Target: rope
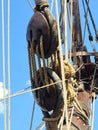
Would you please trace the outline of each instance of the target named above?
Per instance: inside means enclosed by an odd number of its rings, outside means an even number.
[[[68,47],[67,43],[68,45],[67,38],[67,5],[66,0],[62,1],[63,6],[62,4],[62,7],[63,11],[62,12],[62,20],[63,28],[64,40],[65,54],[65,60],[68,61]]]
[[[27,0],[28,3],[31,9],[34,10],[33,8],[30,0]]]
[[[88,120],[88,117],[87,116],[80,105],[78,100],[76,99],[78,98],[73,99],[75,100],[73,103],[74,105],[83,117],[87,120]]]
[[[68,130],[70,130],[72,119],[74,111],[74,106],[72,107],[71,116],[70,117]]]
[[[4,47],[5,49],[5,45],[4,42],[5,44],[4,36],[5,38],[4,32],[5,34],[4,27],[4,0],[2,0],[2,68],[3,74],[2,75],[4,87],[3,95],[5,98],[6,94],[6,91],[5,93],[6,89],[6,85],[5,72],[5,52]],[[3,101],[4,99],[4,130],[6,130],[6,100],[4,97]]]
[[[92,41],[93,41],[93,37],[91,33],[88,21],[87,17],[86,8],[85,10],[84,0],[82,0],[82,1],[84,12],[85,16],[84,14],[85,18],[87,27],[89,35],[89,40]]]
[[[34,0],[36,5],[36,9],[38,10],[42,10],[44,8],[49,6],[48,1],[49,0]]]
[[[64,104],[65,105],[63,110],[63,114],[61,118],[61,128],[60,129],[62,129],[63,121],[64,120],[64,114],[66,113],[66,125],[68,129],[68,111],[67,111],[67,91],[66,91],[66,86],[65,86],[65,77],[64,77],[64,64],[63,64],[63,56],[62,56],[62,44],[61,44],[61,35],[60,35],[60,29],[59,29],[59,26],[60,24],[59,24],[59,16],[58,16],[58,3],[57,0],[55,0],[55,5],[56,5],[56,18],[57,18],[58,40],[59,41],[59,51],[60,51],[61,75],[62,76],[62,85],[63,85],[64,94],[66,95],[64,96],[64,102],[66,103]],[[66,1],[65,1],[66,2]],[[65,104],[66,104],[66,105]]]
[[[58,83],[61,83],[63,81],[61,80],[60,80],[57,82],[49,84],[39,87],[29,90],[26,90],[26,89],[23,91],[19,90],[21,91],[15,93],[11,95],[10,94],[10,98],[11,98],[21,95],[32,92],[38,90],[43,89],[48,87],[52,87],[50,86],[54,85]],[[5,98],[0,99],[0,102],[4,100],[4,99],[8,99],[8,96],[3,97]]]
[[[38,86],[38,82],[37,78],[36,67],[35,59],[34,50],[34,43],[31,43],[31,53],[32,61],[33,71],[35,84],[36,88]],[[33,40],[32,38],[32,42],[35,42]]]
[[[45,59],[43,46],[42,39],[42,35],[40,38],[40,47],[42,59],[44,68],[42,69],[44,69],[44,73],[45,83],[48,84],[48,79],[46,67]]]
[[[96,36],[96,40],[98,40],[98,34],[94,20],[89,6],[87,0],[85,0],[85,2],[87,6],[90,17],[92,22],[95,33]]]
[[[94,128],[94,121],[95,109],[95,100],[96,96],[93,97],[93,101],[92,110],[93,110],[92,115],[92,119],[91,126],[91,130],[95,129]]]
[[[84,43],[86,30],[86,20],[85,18],[84,30],[83,39],[83,43]],[[86,18],[88,14],[88,7],[86,10]],[[89,0],[88,0],[88,4],[89,4]]]
[[[52,0],[51,5],[51,9],[50,9],[52,13],[54,2],[54,0]]]
[[[42,74],[42,69],[40,60],[40,56],[38,48],[38,46],[36,46],[36,51],[38,58],[39,69],[41,81],[43,82],[44,85],[44,82]]]
[[[72,20],[73,7],[73,1],[71,0],[71,5],[70,18],[70,61],[71,63],[72,53],[72,45],[73,39],[72,38],[73,26],[72,27],[73,23],[72,25],[73,19]]]
[[[48,4],[48,0],[34,0],[36,5],[41,5],[41,6],[45,4]]]
[[[34,112],[35,106],[35,102],[34,100],[33,106],[31,119],[30,126],[30,130],[32,130],[32,126],[34,117]]]
[[[93,37],[91,33],[88,21],[87,16],[88,10],[86,11],[84,3],[84,0],[82,0],[83,8],[84,8],[85,18],[85,29],[87,24],[87,28],[88,30],[90,43],[92,47],[94,52],[96,52],[96,49],[94,43],[91,41],[93,41]],[[83,41],[84,43],[84,38]],[[88,2],[89,2],[89,1],[88,0]],[[84,32],[84,34],[85,34],[85,33]]]
[[[29,68],[30,78],[31,84],[33,84],[32,75],[32,70],[31,57],[31,50],[29,42],[28,45],[28,56]]]
[[[10,130],[10,0],[8,0],[8,130]]]

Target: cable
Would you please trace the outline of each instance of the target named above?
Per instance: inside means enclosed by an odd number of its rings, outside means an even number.
[[[6,130],[6,99],[5,98],[6,94],[5,90],[6,92],[6,85],[5,72],[5,49],[4,51],[5,45],[5,39],[4,41],[5,36],[4,33],[5,35],[4,23],[5,19],[4,21],[4,0],[2,0],[2,68],[3,74],[2,75],[4,87],[3,96],[4,96],[3,101],[4,99],[4,130]]]

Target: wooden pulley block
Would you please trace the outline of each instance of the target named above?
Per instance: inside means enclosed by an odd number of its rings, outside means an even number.
[[[60,83],[54,84],[52,83],[58,82],[56,81],[60,80],[56,73],[51,69],[49,68],[47,68],[48,82],[48,84],[52,84],[54,85],[48,86],[49,87],[38,89],[40,90],[33,91],[33,95],[36,102],[41,108],[41,110],[47,112],[55,109],[57,105],[57,108],[60,104],[58,106],[58,93],[60,96],[62,89],[62,84]],[[40,74],[38,70],[37,72],[38,82],[38,86],[35,85],[35,82],[32,87],[33,89],[36,88],[47,85],[45,83],[44,81],[44,84],[41,80]],[[45,79],[44,74],[45,73],[42,73],[43,79]]]
[[[39,52],[40,54],[40,39],[41,35],[43,39],[42,38],[44,52],[45,56],[49,48],[50,33],[50,30],[49,25],[45,17],[41,12],[38,11],[36,12],[35,13],[32,17],[28,25],[27,29],[27,33],[26,35],[28,43],[30,43],[34,44],[33,47],[34,45],[35,54],[36,52],[36,47],[38,44]]]
[[[54,19],[54,18],[51,13],[48,9],[45,10],[46,12],[43,11],[43,12],[36,11],[34,15],[32,17],[28,25],[27,29],[27,33],[26,35],[28,43],[32,44],[30,43],[32,43],[36,54],[36,47],[38,44],[39,56],[42,57],[41,55],[41,51],[40,42],[42,42],[43,47],[44,57],[47,58],[51,57],[52,54],[56,51],[58,44],[57,29],[57,25],[55,20]]]

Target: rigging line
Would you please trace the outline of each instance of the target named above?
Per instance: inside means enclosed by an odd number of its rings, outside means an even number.
[[[90,17],[92,22],[95,33],[97,39],[98,36],[98,33],[96,27],[92,14],[89,6],[87,0],[85,0],[85,2],[87,6]]]
[[[92,36],[89,25],[87,17],[86,8],[85,10],[84,0],[82,0],[82,1],[84,12],[85,16],[84,14],[85,18],[87,27],[89,35],[89,36],[93,37]],[[92,39],[93,41],[93,38]]]
[[[2,72],[3,83],[4,87],[3,85],[4,89],[3,94],[4,97],[6,96],[6,85],[5,72],[5,49],[4,51],[5,45],[5,39],[4,41],[5,36],[4,33],[5,35],[4,26],[4,20],[5,22],[4,17],[4,0],[2,0],[2,68],[3,74]],[[3,101],[4,99],[4,130],[6,130],[6,99],[4,98]]]
[[[45,122],[43,120],[40,125],[39,123],[39,126],[35,129],[38,130],[43,130],[44,127],[45,129]]]
[[[33,8],[30,0],[27,0],[28,3],[31,9],[34,10]]]
[[[52,0],[51,5],[51,9],[50,9],[52,13],[54,2],[54,0]]]
[[[8,130],[10,130],[10,0],[8,0]]]
[[[84,43],[86,30],[86,20],[85,18],[84,30],[83,39],[83,43]],[[86,10],[86,18],[88,14],[88,7]],[[89,4],[89,0],[88,0],[88,4]]]
[[[45,58],[44,54],[43,41],[42,42],[43,37],[41,35],[40,40],[40,47],[42,59],[43,66],[44,66],[43,70],[44,74],[45,78],[44,76],[45,80],[45,83],[48,84],[48,77],[46,67]]]
[[[33,78],[32,73],[32,67],[31,58],[31,54],[30,43],[28,43],[28,57],[29,67],[30,79],[32,85],[33,83],[33,81],[32,76]]]
[[[92,122],[91,126],[91,130],[95,129],[94,128],[94,121],[95,109],[95,95],[94,95],[92,108],[93,112],[92,113],[92,117],[91,122],[92,120],[91,124]],[[95,94],[95,93],[94,92],[94,94]]]
[[[92,93],[94,86],[94,80],[96,75],[97,65],[94,70],[94,72],[91,83],[91,88],[90,93]]]
[[[22,95],[28,93],[38,90],[48,87],[52,87],[50,86],[54,85],[58,83],[61,83],[63,81],[61,80],[58,81],[54,83],[49,84],[39,87],[29,90],[20,91],[15,93],[11,95],[10,94],[10,98],[11,98]],[[3,101],[4,99],[8,99],[8,96],[3,97],[5,98],[0,99],[0,101]]]
[[[34,100],[33,106],[31,119],[30,126],[30,130],[32,130],[32,127],[34,116],[35,105],[35,101]]]
[[[71,0],[71,4],[70,13],[70,61],[71,63],[71,59],[72,55],[71,57],[72,53],[72,43],[73,41],[72,36],[73,28],[72,21],[73,23],[72,19],[73,21],[72,16],[73,11],[72,13],[73,9],[73,1]]]
[[[70,10],[69,12],[70,8],[70,4],[68,3],[67,10],[67,14],[68,20],[69,30],[70,28]]]
[[[61,35],[60,35],[60,28],[59,27],[60,24],[59,24],[59,16],[58,16],[58,3],[57,3],[57,0],[55,0],[55,5],[56,5],[57,30],[58,30],[59,52],[60,53],[60,63],[61,63],[61,77],[62,77],[62,86],[63,86],[63,90],[64,90],[65,96],[64,96],[64,102],[66,103],[64,104],[64,111],[63,111],[63,114],[61,118],[64,119],[64,113],[66,113],[66,125],[68,129],[68,111],[67,111],[67,90],[66,90],[66,85],[65,85],[65,77],[64,77],[64,64],[63,65],[62,44],[61,44]],[[63,124],[63,120],[62,120],[62,124]],[[62,129],[62,125],[61,125],[61,129]],[[67,2],[65,1],[65,2]],[[62,1],[61,1],[62,2]],[[66,104],[66,105],[65,104]]]
[[[68,61],[68,48],[67,35],[67,4],[66,0],[63,1],[63,7],[62,5],[63,9],[63,10],[62,14],[63,12],[62,16],[63,30],[64,35],[64,39],[65,53],[65,60]]]
[[[68,130],[70,130],[72,119],[75,107],[74,109],[74,105],[72,108],[70,119],[69,122],[69,126]]]
[[[82,1],[84,12],[85,16],[84,14],[85,18],[85,23],[86,23],[89,35],[89,39],[91,46],[93,50],[93,52],[97,52],[96,51],[93,41],[92,43],[93,39],[93,37],[91,33],[90,28],[87,17],[87,14],[84,3],[84,0],[82,0]],[[89,2],[89,1],[88,0],[88,2]]]
[[[96,52],[96,48],[94,42],[90,41],[91,46],[93,50],[93,52]]]

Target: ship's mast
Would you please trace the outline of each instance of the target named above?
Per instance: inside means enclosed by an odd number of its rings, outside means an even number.
[[[36,5],[34,14],[30,21],[28,25],[27,32],[28,50],[29,58],[30,76],[32,85],[32,89],[34,89],[33,94],[36,102],[41,108],[44,117],[43,118],[46,126],[46,130],[74,130],[78,130],[82,129],[85,130],[89,130],[90,126],[89,122],[91,114],[91,107],[92,102],[95,98],[95,93],[97,93],[97,89],[98,88],[94,89],[94,82],[96,81],[95,87],[98,85],[98,76],[97,74],[98,70],[97,66],[98,62],[92,64],[90,59],[91,53],[88,53],[86,48],[82,40],[82,34],[80,18],[79,1],[77,0],[71,1],[71,7],[69,1],[67,1],[69,6],[70,14],[70,21],[69,25],[73,25],[70,28],[72,47],[70,50],[71,55],[71,59],[73,63],[73,66],[68,60],[69,57],[67,47],[67,29],[66,25],[67,17],[66,19],[67,11],[67,4],[62,3],[66,1],[61,0],[61,5],[60,22],[58,16],[57,4],[56,6],[57,22],[55,19],[49,9],[49,5],[47,0],[35,0]],[[66,46],[63,49],[66,53],[62,53],[62,47]],[[39,21],[40,18],[40,23]],[[95,57],[95,52],[94,55]]]

